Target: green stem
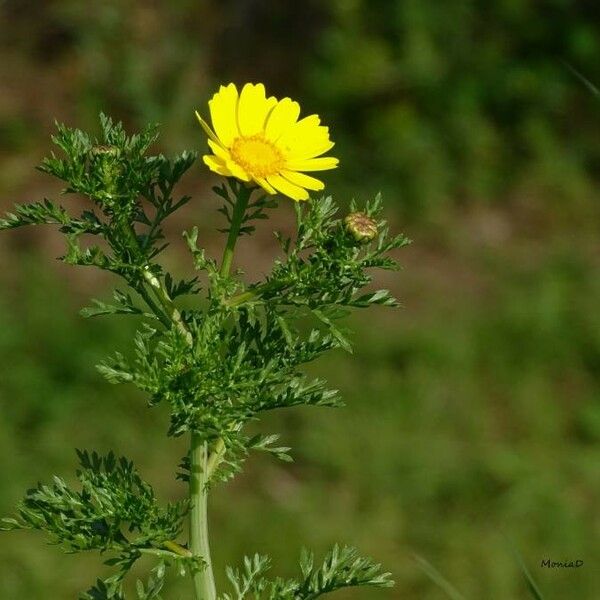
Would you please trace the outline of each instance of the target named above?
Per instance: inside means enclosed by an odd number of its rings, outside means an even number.
[[[173,302],[164,286],[161,282],[152,272],[148,265],[143,269],[143,275],[145,280],[165,311],[168,317],[176,326],[184,336],[188,344],[191,346],[193,342],[192,337],[184,322],[181,314]]]
[[[190,495],[191,503],[190,526],[190,550],[194,556],[200,556],[205,562],[204,568],[198,570],[193,573],[193,578],[196,600],[216,600],[216,590],[211,559],[208,532],[207,507],[208,481],[225,453],[225,445],[222,439],[217,440],[214,451],[209,455],[208,445],[197,432],[191,432],[190,481]],[[230,272],[236,243],[252,191],[251,187],[240,186],[233,212],[230,228],[223,256],[220,272],[222,277],[228,277]]]
[[[166,549],[156,548],[153,547],[149,548],[140,548],[138,549],[141,554],[145,554],[168,558],[180,557],[184,557],[188,558],[192,556],[191,551],[172,541],[168,541],[163,544]]]
[[[223,254],[220,272],[221,277],[228,277],[231,269],[235,248],[248,204],[254,188],[244,186],[242,183],[238,188],[237,194],[232,186],[232,189],[236,195],[236,202],[234,207],[228,236]],[[216,441],[215,447],[207,462],[207,475],[209,479],[217,468],[226,451],[225,442],[221,438]]]
[[[216,600],[216,590],[211,560],[208,533],[207,510],[207,486],[209,477],[207,468],[208,456],[207,444],[196,431],[191,433],[190,488],[191,509],[190,518],[190,548],[192,555],[201,557],[206,564],[192,574],[196,600]]]
[[[159,279],[153,273],[150,265],[145,263],[145,255],[138,238],[132,225],[128,224],[125,230],[129,237],[142,262],[142,271],[144,282],[150,286],[150,289],[160,305],[160,309],[145,290],[143,283],[139,286],[139,291],[146,302],[156,315],[167,327],[171,326],[172,321],[185,337],[187,342],[191,345],[193,341],[190,333],[186,327],[181,314],[169,296],[167,289]]]
[[[192,556],[199,557],[204,561],[204,565],[192,573],[193,582],[196,600],[216,600],[217,596],[212,566],[208,534],[207,503],[208,483],[211,476],[222,459],[226,449],[222,439],[217,440],[214,451],[210,456],[207,443],[198,432],[191,431],[190,463],[190,551]],[[162,282],[154,274],[148,264],[142,268],[144,279],[158,302],[158,307],[144,290],[143,296],[149,306],[158,317],[169,326],[171,322],[181,331],[189,345],[193,345],[193,339],[179,311],[174,304]],[[231,269],[235,247],[253,188],[240,185],[238,190],[220,270],[221,277],[228,277]],[[129,227],[127,232],[136,249],[142,254],[142,250],[133,228]],[[154,553],[161,552],[155,549]]]
[[[184,557],[192,557],[191,551],[185,548],[173,541],[167,541],[163,543],[164,547],[169,549],[170,552]]]
[[[274,281],[263,283],[264,284],[257,285],[239,294],[232,296],[225,301],[226,306],[232,308],[253,300],[257,300],[259,299],[268,292],[272,293],[277,290],[280,293],[288,287],[288,282]]]
[[[146,272],[149,268],[148,265],[144,265],[144,279],[138,283],[130,283],[131,287],[137,291],[154,314],[166,328],[170,328],[171,324],[168,312],[165,312],[152,298],[144,286],[147,281]],[[143,250],[134,228],[131,222],[127,222],[122,225],[122,230],[131,243],[131,249],[136,255],[136,257],[140,264],[145,262],[145,254]]]
[[[259,293],[256,291],[247,291],[231,297],[226,301],[226,305],[231,308],[238,306],[259,296]]]
[[[190,556],[201,558],[204,562],[203,566],[192,571],[192,576],[196,600],[213,600],[217,598],[209,546],[207,517],[208,447],[197,432],[191,432],[190,498],[191,505],[190,514]],[[184,321],[181,314],[171,299],[165,286],[153,273],[149,264],[142,266],[144,282],[148,285],[160,308],[154,302],[142,285],[143,296],[148,305],[163,322],[166,317],[166,326],[170,327],[173,323],[184,336],[189,345],[193,346],[193,338]],[[132,226],[128,226],[127,230],[129,237],[142,257],[143,253]],[[186,550],[174,543],[167,542],[170,554]],[[154,550],[154,554],[166,551]]]
[[[220,272],[222,277],[227,277],[230,273],[235,247],[243,220],[253,188],[247,187],[242,184],[239,188],[231,220],[229,233],[224,251]]]
[[[219,438],[216,443],[212,453],[211,453],[207,462],[207,472],[209,481],[217,467],[224,455],[226,450],[225,443],[222,438]]]
[[[135,288],[144,300],[148,306],[154,314],[161,322],[166,328],[170,328],[171,323],[167,315],[159,307],[152,299],[152,298],[145,288],[143,282],[141,284],[135,287]]]

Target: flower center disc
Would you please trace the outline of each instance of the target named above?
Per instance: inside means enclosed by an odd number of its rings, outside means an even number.
[[[274,144],[267,140],[262,135],[258,134],[253,136],[243,137],[239,137],[234,140],[230,150],[231,155],[235,162],[241,166],[249,175],[257,177],[264,177],[278,173],[284,164],[284,158],[281,152]]]

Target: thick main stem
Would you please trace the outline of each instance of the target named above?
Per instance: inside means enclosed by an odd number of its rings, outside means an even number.
[[[191,438],[190,479],[190,497],[191,503],[190,526],[190,548],[192,555],[203,558],[205,565],[193,573],[193,580],[196,600],[216,600],[216,590],[212,565],[208,533],[207,505],[208,483],[211,476],[221,459],[225,449],[223,441],[219,439],[210,458],[207,444],[198,433],[192,431]],[[231,268],[235,246],[252,191],[251,188],[241,187],[234,207],[228,236],[223,256],[220,272],[221,276],[228,277]]]
[[[196,600],[216,600],[216,590],[212,566],[208,534],[207,506],[208,462],[208,450],[207,445],[196,432],[191,433],[190,482],[190,496],[191,502],[190,525],[190,548],[192,555],[203,559],[204,565],[192,574]]]
[[[190,479],[189,483],[191,507],[190,512],[190,551],[193,557],[200,558],[204,564],[192,573],[195,596],[196,600],[216,600],[217,596],[211,558],[208,531],[207,506],[208,481],[221,460],[226,448],[222,440],[218,440],[211,456],[207,444],[199,433],[192,431],[190,451]],[[150,268],[146,267],[143,272],[145,281],[159,302],[160,309],[144,292],[144,297],[151,308],[163,322],[167,319],[178,327],[191,347],[193,340],[191,334],[161,281],[153,274]],[[223,255],[220,273],[222,277],[227,277],[231,269],[235,247],[252,192],[252,188],[240,186],[233,211],[227,240]],[[131,239],[138,244],[134,231],[130,229]]]
[[[213,600],[217,598],[209,546],[207,512],[207,485],[209,477],[208,462],[208,447],[197,432],[191,431],[190,465],[190,543],[189,554],[204,561],[202,566],[193,569],[192,576],[196,600]],[[174,304],[162,282],[154,274],[149,265],[143,267],[144,280],[158,301],[157,306],[143,286],[139,288],[148,305],[162,322],[168,327],[172,322],[183,335],[189,345],[193,346],[193,338],[184,321],[181,314]],[[133,228],[129,226],[126,230],[136,249],[141,253],[141,248]]]

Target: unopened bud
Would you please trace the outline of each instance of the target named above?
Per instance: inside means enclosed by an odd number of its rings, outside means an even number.
[[[91,148],[90,153],[92,160],[93,170],[95,175],[99,181],[101,189],[98,191],[99,197],[104,201],[109,200],[117,194],[117,185],[118,179],[122,173],[122,166],[120,158],[120,150],[117,146],[111,145],[96,145]]]
[[[119,156],[119,148],[115,146],[109,145],[96,145],[91,148],[91,152],[92,156],[97,157],[115,157]]]
[[[345,217],[344,222],[347,230],[354,238],[357,242],[367,242],[375,238],[377,234],[377,223],[365,213],[359,212],[353,212]]]

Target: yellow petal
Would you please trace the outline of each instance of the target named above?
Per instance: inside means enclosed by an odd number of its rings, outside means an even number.
[[[224,162],[219,158],[213,155],[203,155],[203,161],[212,171],[225,176],[231,176],[232,174],[227,168]]]
[[[209,139],[208,144],[211,149],[215,155],[224,161],[232,159],[228,150],[219,143],[215,142],[211,139]]]
[[[319,131],[320,119],[317,115],[313,114],[305,117],[290,126],[284,133],[281,139],[294,139],[298,137],[302,134],[310,133],[312,135]]]
[[[339,159],[332,157],[321,157],[317,158],[313,158],[301,160],[290,161],[286,163],[286,170],[303,171],[317,171],[333,169],[337,167],[339,163]]]
[[[209,138],[211,140],[217,144],[221,144],[219,140],[208,124],[204,120],[196,110],[195,114],[201,126]]]
[[[297,122],[300,112],[300,107],[298,103],[286,97],[277,103],[273,108],[267,118],[265,126],[265,133],[268,139],[275,141],[280,138],[283,133]]]
[[[327,137],[326,139],[315,137],[306,136],[306,138],[300,143],[295,144],[286,154],[289,161],[293,161],[309,159],[317,157],[332,149],[335,144]]]
[[[243,168],[231,159],[225,160],[226,168],[231,172],[231,174],[235,177],[243,181],[249,182],[251,178]]]
[[[325,186],[323,182],[315,178],[299,172],[286,170],[283,170],[280,174],[292,183],[298,186],[311,190],[318,191],[323,190]]]
[[[240,133],[245,136],[251,136],[263,131],[265,123],[266,117],[277,102],[274,97],[266,98],[265,88],[263,84],[255,84],[246,83],[243,88],[240,95],[238,107],[238,122]]]
[[[231,83],[227,86],[221,86],[219,92],[216,93],[209,102],[212,123],[215,131],[216,135],[224,146],[228,147],[239,133],[237,122],[238,92],[235,84]]]
[[[328,128],[323,126],[319,126],[320,121],[317,115],[311,115],[298,122],[288,129],[284,133],[278,141],[278,144],[286,154],[288,158],[292,160],[310,158],[320,155],[333,147],[333,143],[330,141]]]
[[[304,200],[308,199],[308,192],[303,188],[292,183],[280,175],[271,175],[267,177],[268,183],[281,193],[295,200]]]
[[[254,177],[254,181],[262,187],[267,193],[272,195],[277,193],[275,189],[268,183],[266,179],[262,178]]]

